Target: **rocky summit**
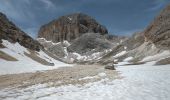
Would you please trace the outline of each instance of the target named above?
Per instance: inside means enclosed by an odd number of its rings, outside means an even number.
[[[170,47],[170,5],[168,5],[154,20],[146,29],[144,33],[146,41],[150,41],[154,43],[157,47],[162,48],[169,49]]]
[[[14,43],[17,42],[21,45],[32,50],[34,50],[38,51],[42,48],[44,48],[39,44],[40,43],[36,41],[29,36],[16,26],[10,21],[8,19],[3,13],[0,13],[0,44],[2,41],[2,39],[7,40]]]
[[[85,33],[99,33],[103,35],[108,33],[107,29],[102,25],[97,22],[96,20],[89,16],[85,14],[81,13],[74,13],[69,15],[63,16],[55,20],[54,20],[47,24],[43,25],[40,29],[38,34],[38,38],[45,38],[47,40],[52,40],[54,42],[59,42],[64,40],[71,41],[75,39]]]

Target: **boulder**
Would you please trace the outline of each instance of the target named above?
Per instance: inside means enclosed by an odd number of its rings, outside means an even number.
[[[105,69],[114,70],[116,70],[114,64],[107,64],[105,67]]]

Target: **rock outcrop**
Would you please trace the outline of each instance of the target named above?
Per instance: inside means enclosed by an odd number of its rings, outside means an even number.
[[[107,40],[104,36],[99,34],[100,33],[88,33],[84,34],[80,37],[73,41],[73,43],[68,47],[68,51],[71,52],[76,52],[80,54],[86,54],[92,52],[99,52],[107,49],[111,49],[113,45],[112,44],[111,42]]]
[[[168,5],[154,20],[147,28],[144,33],[146,41],[150,41],[155,44],[158,48],[169,49],[170,49],[170,5]]]
[[[126,50],[132,50],[138,47],[144,43],[145,41],[143,32],[137,32],[135,33],[130,37],[126,39],[123,41],[122,41],[121,45],[123,45]]]
[[[51,42],[53,41],[48,41],[43,38],[38,38],[37,40],[40,44],[44,46],[45,49],[54,55],[60,58],[62,58],[66,56],[65,52],[66,54],[66,46],[67,48],[70,44],[66,41],[55,43]]]
[[[17,42],[21,45],[32,50],[34,50],[38,51],[42,48],[44,48],[39,44],[40,43],[36,41],[29,36],[16,26],[10,21],[8,19],[3,13],[0,13],[0,44],[2,39],[7,40],[13,43]]]
[[[99,24],[96,20],[89,16],[85,14],[79,13],[73,13],[75,14],[66,15],[68,16],[63,16],[55,20],[54,20],[47,24],[42,26],[39,31],[38,36],[38,38],[45,38],[47,40],[52,40],[55,44],[55,42],[59,42],[64,40],[71,41],[75,39],[85,33],[94,33],[107,34],[108,32],[106,28],[102,25]]]

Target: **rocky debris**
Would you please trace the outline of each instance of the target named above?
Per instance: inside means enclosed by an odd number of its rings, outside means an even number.
[[[114,70],[116,70],[114,65],[112,64],[107,64],[105,67],[105,69]]]
[[[159,61],[157,61],[155,65],[163,65],[170,64],[170,57],[164,59],[162,59]]]
[[[79,84],[82,85],[86,83],[89,83],[98,81],[104,78],[107,78],[112,80],[114,79],[118,79],[122,78],[117,71],[113,71],[105,70],[104,69],[101,65],[74,65],[74,67],[62,67],[57,69],[45,71],[41,71],[33,73],[11,74],[13,75],[7,74],[9,75],[1,75],[0,78],[0,89],[9,87],[10,86],[23,88],[24,87],[31,86],[35,84],[40,84],[49,83],[49,80],[55,84],[48,84],[51,86],[55,87],[63,85],[68,85],[72,84],[75,85]],[[104,73],[107,75],[103,77],[102,73]],[[86,77],[91,77],[93,78],[88,78]]]
[[[48,51],[58,56],[59,57],[64,57],[65,55],[65,54],[64,50],[65,52],[64,48],[65,49],[61,43],[60,44],[54,45],[48,48]]]
[[[114,59],[109,59],[105,60],[107,59],[101,59],[103,60],[99,60],[98,63],[103,65],[112,64],[116,64],[116,62],[114,62]]]
[[[154,43],[157,47],[165,49],[170,49],[170,5],[168,5],[154,20],[146,29],[144,32],[145,37],[146,41],[150,41]]]
[[[114,43],[115,47],[117,45],[123,44],[121,43],[129,39],[128,37],[124,36],[119,36],[112,34],[106,34],[104,35],[106,39],[113,43]]]
[[[62,58],[66,56],[66,51],[67,53],[66,48],[67,50],[66,46],[67,48],[70,44],[66,41],[55,43],[54,43],[51,41],[47,41],[46,39],[42,38],[38,38],[37,41],[39,41],[40,44],[44,46],[45,49],[49,52],[50,52],[58,57]]]
[[[87,53],[91,54],[95,52],[99,52],[102,51],[106,49],[111,49],[112,47],[112,43],[105,38],[103,36],[98,33],[87,33],[78,38],[74,41],[72,43],[68,48],[68,51],[71,52],[75,52],[83,55],[84,54],[89,54]]]
[[[14,43],[17,42],[21,45],[32,50],[34,50],[38,51],[42,48],[43,48],[40,44],[29,36],[16,26],[10,21],[8,19],[3,13],[0,13],[0,40],[5,39],[3,40],[7,40]]]
[[[55,20],[54,20],[47,24],[42,26],[39,31],[38,36],[38,38],[45,38],[47,40],[52,40],[54,42],[59,42],[65,40],[71,41],[79,37],[85,33],[99,33],[103,35],[108,33],[107,29],[102,25],[99,24],[96,20],[89,16],[85,14],[81,13],[74,13],[69,15],[63,16]]]
[[[120,44],[124,46],[126,50],[131,50],[136,48],[143,44],[144,42],[145,41],[143,32],[137,32],[135,33],[130,37],[123,41],[123,42]]]

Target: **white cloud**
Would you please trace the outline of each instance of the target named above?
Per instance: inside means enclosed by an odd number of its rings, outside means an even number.
[[[160,9],[162,7],[163,7],[166,2],[165,0],[154,0],[153,4],[155,5],[147,10],[150,11],[152,11]]]
[[[30,0],[20,0],[17,2],[16,2],[12,0],[1,0],[0,7],[0,11],[4,13],[11,19],[15,21],[22,22],[27,21],[29,19],[34,19],[34,16],[32,12],[27,9],[27,6],[30,5]]]
[[[48,0],[39,0],[43,3],[44,3],[46,8],[49,9],[51,8],[54,9],[56,8],[52,1]]]
[[[32,28],[24,28],[26,25],[26,27],[30,26],[30,22],[32,27],[33,26],[34,27],[37,22],[35,16],[31,10],[29,8],[32,2],[30,1],[32,0],[18,0],[17,2],[13,0],[1,0],[0,7],[0,12],[5,13],[3,14],[7,15],[7,17],[19,27],[27,33],[28,32],[32,37],[36,35],[33,35],[37,33],[36,32],[35,27],[34,29]]]

